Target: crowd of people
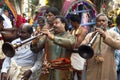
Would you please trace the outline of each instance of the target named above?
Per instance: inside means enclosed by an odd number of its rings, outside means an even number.
[[[13,27],[13,25],[8,16],[9,14],[7,10],[4,10],[4,12],[0,17],[0,64],[1,80],[120,80],[120,26],[120,16],[119,14],[116,18],[116,23],[117,25],[111,28],[110,28],[108,24],[109,20],[107,16],[103,13],[98,14],[96,17],[96,23],[94,26],[94,31],[89,32],[80,24],[81,20],[80,15],[75,13],[71,14],[68,18],[66,18],[60,14],[60,12],[57,8],[53,7],[48,7],[50,8],[47,8],[44,16],[38,16],[38,17],[35,21],[34,20],[32,25],[26,20],[25,19],[25,14],[23,14],[24,18],[24,19],[21,19],[25,22],[19,24],[19,27]],[[19,47],[15,48],[15,53],[11,58],[11,50],[7,51],[9,47],[6,47],[6,53],[2,50],[2,45],[7,42],[3,39],[9,38],[4,36],[7,31],[12,31],[16,31],[16,32],[15,36],[9,42],[13,47],[20,43],[21,45]],[[95,40],[90,47],[93,49],[94,53],[92,57],[93,58],[87,59],[83,58],[79,52],[73,50],[76,50],[83,45],[88,45],[90,41],[94,38],[97,33]],[[24,43],[26,44],[21,44],[24,41],[27,39],[35,37],[36,36],[37,36],[35,39],[29,40],[31,41]],[[69,30],[69,25],[70,23],[73,29]],[[41,35],[37,37],[38,34],[40,34]],[[9,54],[10,55],[3,55],[5,54]],[[84,68],[85,66],[86,64],[86,68]],[[69,20],[69,24],[68,23]]]

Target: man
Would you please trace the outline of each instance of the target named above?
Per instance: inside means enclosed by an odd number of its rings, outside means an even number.
[[[4,19],[3,23],[5,34],[4,38],[5,36],[4,41],[6,42],[10,42],[15,39],[17,38],[16,32],[17,34],[17,30],[14,26],[13,28],[12,22],[9,17],[9,14],[8,9],[4,9],[2,15],[2,16]]]
[[[42,28],[43,30],[44,24],[45,26],[45,21],[44,17],[39,17],[38,20],[38,27],[37,25],[36,30],[39,32]]]
[[[38,20],[39,27],[42,29],[44,27],[45,23],[45,18],[43,17],[39,17]]]
[[[70,73],[72,72],[68,69],[70,69],[70,61],[71,51],[69,50],[72,50],[75,43],[75,40],[73,36],[66,32],[68,26],[65,18],[60,16],[57,17],[56,16],[54,22],[53,20],[53,25],[55,29],[54,30],[54,34],[50,33],[48,29],[43,29],[41,32],[47,36],[44,36],[40,39],[33,40],[31,46],[31,50],[34,52],[38,52],[43,49],[44,49],[44,53],[46,57],[45,60],[49,61],[48,62],[44,64],[47,66],[42,66],[45,68],[46,67],[45,71],[47,69],[49,70],[44,73],[47,73],[40,76],[40,80],[49,80],[47,79],[52,80],[70,80],[72,79]],[[49,73],[46,72],[50,71],[49,72]]]
[[[2,63],[5,57],[5,56],[2,51],[2,45],[4,42],[2,35],[3,27],[3,23],[4,19],[0,14],[0,70],[2,67]]]
[[[120,50],[115,50],[115,58],[117,71],[117,76],[118,80],[120,80]],[[120,13],[116,18],[116,22],[117,26],[110,29],[116,31],[120,36]]]
[[[3,24],[5,29],[6,28],[12,28],[12,23],[9,17],[9,13],[7,9],[4,9],[2,16],[5,20],[4,20]]]
[[[84,39],[87,33],[87,30],[83,28],[80,24],[81,20],[80,21],[80,16],[76,14],[71,14],[69,19],[70,19],[71,24],[73,28],[73,31],[72,29],[71,34],[75,36],[76,42],[74,48],[78,48],[81,43]],[[77,74],[77,79],[80,80],[81,80],[82,71],[84,66],[85,60],[81,57],[80,56],[78,53],[72,53],[71,58],[71,64],[74,70],[72,71],[74,71],[74,75]]]
[[[87,80],[117,80],[116,68],[114,56],[114,50],[116,49],[120,49],[120,37],[116,32],[111,30],[107,30],[108,23],[108,19],[105,14],[104,14],[101,13],[96,16],[96,25],[95,32],[92,32],[88,34],[87,35],[83,41],[81,45],[84,44],[88,44],[93,37],[96,32],[98,32],[97,38],[96,39],[92,46],[92,47],[94,51],[94,56],[90,59],[87,60]]]
[[[3,64],[1,72],[2,73],[1,80],[8,80],[6,79],[15,80],[22,80],[20,79],[29,80],[38,80],[36,79],[38,76],[37,77],[33,74],[40,69],[41,63],[40,65],[40,60],[39,60],[41,56],[38,52],[38,54],[33,53],[30,49],[30,43],[32,42],[29,42],[25,44],[20,47],[19,47],[14,51],[16,52],[14,56],[12,58],[8,57],[6,57],[3,63]],[[19,33],[18,32],[19,38],[16,38],[18,39],[12,41],[12,43],[13,45],[17,43],[21,43],[22,41],[31,37],[31,35],[33,32],[32,26],[28,23],[24,23],[21,27]],[[7,75],[8,72],[8,77]]]
[[[5,56],[2,50],[2,46],[4,42],[2,34],[3,28],[4,28],[3,25],[4,18],[0,15],[0,69],[1,71],[3,61],[4,61]],[[1,75],[1,74],[0,73],[0,75]]]
[[[47,21],[45,25],[45,28],[51,29],[49,28],[53,27],[53,21],[55,17],[56,16],[60,15],[60,13],[58,9],[54,7],[49,7],[48,9],[47,7],[45,14]]]

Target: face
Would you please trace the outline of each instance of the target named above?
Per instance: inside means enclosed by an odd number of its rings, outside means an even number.
[[[74,27],[76,26],[76,23],[70,20],[71,25]]]
[[[54,29],[55,27],[55,32],[58,33],[65,31],[65,23],[62,23],[60,19],[58,18],[57,18],[53,21]]]
[[[108,23],[105,17],[103,16],[99,16],[96,22],[96,26],[99,27],[103,26],[103,28],[107,28],[108,24]]]
[[[55,16],[55,15],[50,12],[46,14],[47,21],[50,22],[54,20]]]
[[[31,36],[27,31],[27,27],[23,27],[25,28],[21,28],[18,34],[22,41],[23,40],[27,39]]]
[[[43,22],[42,20],[38,22],[40,27],[43,27],[44,25],[44,20]]]

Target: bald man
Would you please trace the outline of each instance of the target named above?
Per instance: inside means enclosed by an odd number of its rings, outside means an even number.
[[[32,80],[37,80],[34,74],[37,71],[39,71],[41,65],[40,64],[40,60],[39,60],[41,56],[40,53],[36,54],[31,51],[30,48],[30,42],[27,43],[17,48],[15,52],[16,52],[14,56],[12,58],[8,57],[6,57],[3,63],[2,69],[1,71],[2,73],[1,80],[6,80],[8,78],[11,80],[22,80],[20,79],[29,80],[27,79]],[[19,38],[16,39],[12,41],[12,43],[13,45],[17,43],[21,43],[24,40],[30,38],[32,33],[33,33],[33,30],[30,24],[29,23],[25,23],[21,26],[18,36],[19,34]],[[8,77],[7,75],[8,72]]]

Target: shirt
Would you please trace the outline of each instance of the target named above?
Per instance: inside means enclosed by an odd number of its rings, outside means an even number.
[[[30,48],[30,42],[29,42],[25,44],[20,47],[19,47],[16,49],[15,50],[16,53],[15,54],[12,58],[8,57],[6,57],[3,63],[2,69],[1,72],[6,72],[6,74],[9,68],[10,68],[10,64],[11,60],[14,60],[15,61],[17,65],[22,66],[33,66],[31,69],[32,72],[34,72],[40,69],[42,61],[41,63],[40,60],[41,62],[40,58],[41,59],[43,54],[39,52],[40,53],[36,53],[36,54],[31,51]],[[17,43],[21,43],[21,42],[20,38],[19,38],[15,40],[11,43],[13,44]]]
[[[12,28],[12,23],[9,18],[10,17],[8,17],[4,14],[2,14],[2,16],[4,19],[3,24],[4,28]]]
[[[115,49],[117,50],[114,51],[115,55],[115,59],[117,67],[116,65],[117,72],[119,69],[120,71],[120,50]],[[120,32],[118,28],[119,27],[114,27],[110,29],[113,30],[119,34],[120,36]]]
[[[54,61],[58,60],[59,61],[60,59],[63,63],[62,65],[59,65],[61,69],[64,68],[65,68],[66,65],[65,63],[65,66],[63,66],[65,61],[66,63],[66,60],[64,60],[62,61],[61,58],[68,59],[69,61],[72,52],[70,51],[72,50],[75,43],[75,39],[74,36],[73,36],[70,34],[66,32],[62,32],[57,34],[55,32],[54,35],[54,39],[45,38],[47,37],[45,36],[41,37],[37,43],[31,44],[31,49],[33,52],[37,52],[43,49],[44,49],[44,53],[47,55],[46,58],[49,64],[49,62],[51,63],[52,61],[54,65]],[[60,70],[55,68],[51,73],[51,70],[49,74],[47,74],[40,76],[40,80],[48,80],[51,78],[49,77],[52,73],[52,77],[55,77],[51,79],[54,80],[67,80],[69,79],[67,78],[73,77],[71,76],[69,75],[72,73],[70,72],[72,71],[66,70]],[[71,64],[66,64],[68,65],[69,65]],[[43,67],[44,69],[44,66]],[[69,67],[68,68],[69,70]]]

